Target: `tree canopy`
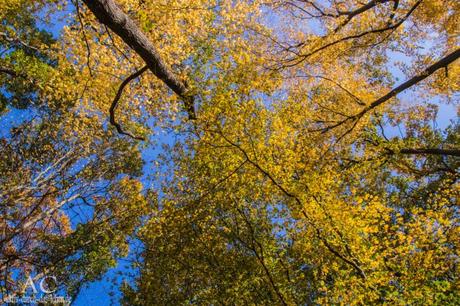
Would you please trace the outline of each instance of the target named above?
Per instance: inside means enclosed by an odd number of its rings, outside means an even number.
[[[379,0],[359,1],[313,0],[71,0],[0,0],[0,50],[0,285],[2,298],[22,295],[27,276],[56,275],[61,290],[76,298],[83,285],[99,279],[128,254],[133,266],[118,289],[124,305],[376,305],[459,305],[459,254],[460,130],[459,119],[460,49],[459,45],[460,3],[454,0]]]

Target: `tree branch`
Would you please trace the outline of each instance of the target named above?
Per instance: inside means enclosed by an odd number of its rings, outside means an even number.
[[[18,76],[17,74],[14,70],[4,67],[0,67],[0,73],[3,73],[9,75],[13,77],[17,77]]]
[[[118,133],[129,136],[130,137],[134,139],[141,140],[145,140],[143,137],[135,136],[132,134],[123,130],[120,124],[116,121],[115,116],[115,112],[124,89],[129,83],[130,82],[138,77],[147,70],[148,70],[148,66],[144,66],[144,67],[132,74],[128,77],[122,82],[112,103],[109,111],[110,115],[110,123],[117,129]]]
[[[351,40],[360,38],[366,36],[370,34],[376,34],[383,33],[388,31],[393,30],[393,31],[402,25],[411,15],[421,3],[424,0],[418,0],[404,16],[400,20],[393,24],[390,24],[384,27],[375,29],[370,29],[358,34],[355,34],[338,39],[328,43],[324,45],[305,54],[301,54],[300,56],[288,59],[286,64],[282,65],[279,69],[293,67],[298,65],[317,53],[337,44]]]
[[[339,14],[349,16],[343,22],[334,29],[333,33],[337,33],[338,31],[344,27],[355,17],[371,9],[376,6],[380,3],[382,3],[382,4],[393,0],[373,0],[358,8],[353,11],[347,12],[340,12]]]
[[[361,112],[363,114],[369,111],[382,104],[388,100],[395,96],[399,93],[409,88],[423,80],[438,70],[447,66],[456,60],[460,57],[460,48],[451,53],[425,69],[422,73],[413,77],[402,84],[398,86],[389,92],[385,95],[371,103],[370,105]]]
[[[399,150],[400,155],[401,154],[411,154],[422,155],[426,154],[431,155],[441,155],[445,156],[447,155],[460,157],[460,150],[458,149],[447,149],[427,148],[416,148],[412,149],[408,148],[410,149],[403,149]]]
[[[270,173],[266,171],[256,162],[251,159],[248,154],[243,148],[226,137],[222,131],[217,131],[207,130],[211,132],[219,134],[224,140],[232,146],[239,150],[244,156],[246,161],[251,164],[265,176],[284,194],[288,197],[293,199],[298,205],[302,214],[307,222],[314,227],[317,236],[323,243],[329,251],[346,263],[353,267],[361,278],[366,279],[366,275],[355,259],[349,259],[343,255],[338,251],[321,235],[321,231],[314,223],[309,217],[303,208],[304,206],[301,201],[297,196],[286,189],[279,183],[275,179]]]
[[[434,73],[438,70],[447,66],[452,63],[460,57],[460,49],[457,49],[443,58],[428,67],[421,73],[413,77],[402,84],[396,87],[389,92],[383,96],[379,98],[370,104],[358,113],[354,115],[331,126],[322,129],[322,132],[326,132],[341,125],[350,121],[355,121],[355,123],[361,119],[365,114],[379,106],[394,97],[401,92],[415,85]]]
[[[128,15],[122,11],[115,1],[111,0],[82,0],[99,21],[113,31],[143,59],[152,73],[165,83],[168,87],[181,97],[184,102],[185,108],[191,120],[196,118],[194,106],[195,97],[189,92],[187,85],[176,77],[171,70],[162,59],[155,47],[148,38]]]
[[[26,48],[36,52],[40,52],[41,51],[37,48],[31,45],[16,37],[17,38],[15,38],[8,36],[8,34],[4,32],[0,32],[0,36],[4,38],[7,42],[19,44]]]
[[[90,76],[93,77],[93,74],[90,63],[91,55],[91,50],[86,34],[85,27],[80,11],[79,0],[75,0],[75,1],[74,5],[76,9],[76,13],[79,21],[80,22],[81,30],[84,40],[86,47],[87,53],[86,58],[87,62],[87,66],[89,71]]]

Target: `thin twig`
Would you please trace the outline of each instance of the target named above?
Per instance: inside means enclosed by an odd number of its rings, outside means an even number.
[[[41,51],[37,48],[33,46],[32,46],[18,38],[15,38],[8,36],[8,34],[4,32],[0,32],[0,36],[4,37],[4,38],[7,42],[14,43],[18,43],[23,46],[36,52],[40,52]]]
[[[84,26],[83,19],[82,19],[78,0],[75,0],[75,3],[76,11],[79,21],[81,25],[81,29],[83,37],[85,42],[87,53],[86,59],[87,61],[87,66],[89,70],[90,76],[93,77],[93,73],[90,64],[91,51],[86,34],[86,32]]]

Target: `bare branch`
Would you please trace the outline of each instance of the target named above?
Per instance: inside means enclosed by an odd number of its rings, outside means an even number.
[[[122,82],[112,103],[109,111],[110,113],[110,123],[117,129],[118,133],[129,136],[130,137],[134,139],[141,140],[145,140],[143,137],[135,136],[132,134],[123,130],[120,124],[116,121],[115,116],[115,112],[124,89],[129,83],[130,82],[138,77],[143,73],[148,70],[148,66],[144,66],[144,67],[132,74],[128,77]]]

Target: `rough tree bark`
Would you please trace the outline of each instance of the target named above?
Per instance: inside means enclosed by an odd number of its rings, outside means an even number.
[[[192,95],[184,82],[178,79],[162,59],[155,47],[148,38],[139,28],[133,20],[121,10],[114,0],[82,0],[99,21],[105,25],[115,33],[141,57],[145,62],[149,69],[184,101],[185,108],[191,120],[196,118],[194,106],[194,95]]]

